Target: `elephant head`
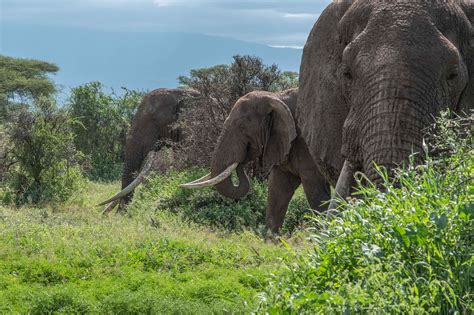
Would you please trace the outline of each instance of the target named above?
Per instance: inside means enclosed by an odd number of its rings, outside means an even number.
[[[199,97],[199,92],[191,89],[162,89],[154,90],[146,94],[139,106],[136,113],[133,118],[131,126],[127,136],[125,148],[125,159],[123,167],[122,180],[122,190],[114,196],[99,204],[100,205],[110,204],[104,212],[112,210],[121,201],[121,208],[130,201],[134,190],[143,180],[150,171],[158,164],[156,152],[163,146],[163,141],[170,141],[179,142],[181,139],[181,133],[179,129],[173,128],[173,124],[178,120],[178,116],[181,110],[191,98],[195,98]]]
[[[312,30],[304,49],[300,73],[300,91],[297,108],[298,125],[314,159],[336,185],[336,190],[345,197],[353,180],[354,171],[364,171],[370,180],[379,183],[380,178],[374,167],[374,163],[389,169],[406,161],[413,152],[421,152],[425,130],[440,111],[450,108],[454,111],[469,110],[474,104],[474,2],[470,0],[392,0],[355,1],[339,0],[329,5],[319,18]]]
[[[291,94],[296,94],[296,90],[291,90],[281,94],[281,100],[276,93],[258,91],[252,92],[242,97],[236,102],[224,124],[223,129],[216,146],[211,163],[211,173],[204,178],[181,186],[187,188],[197,188],[214,185],[221,195],[237,200],[245,196],[249,190],[249,181],[243,169],[245,164],[250,161],[260,160],[266,168],[284,162],[287,158],[290,151],[292,141],[296,138],[296,129],[294,119],[289,107],[282,99],[288,101],[294,99]],[[230,175],[236,168],[239,181],[238,187],[233,185]]]

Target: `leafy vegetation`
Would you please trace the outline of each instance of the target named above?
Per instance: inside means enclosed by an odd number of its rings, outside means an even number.
[[[14,201],[15,204],[36,203],[43,201],[65,201],[81,183],[82,176],[79,167],[79,161],[82,155],[74,148],[74,140],[75,136],[71,129],[75,122],[64,109],[58,109],[54,101],[49,98],[42,97],[35,101],[32,111],[21,110],[12,121],[7,124],[7,132],[11,147],[9,153],[17,166],[9,173],[12,193],[5,196],[3,201],[8,203]]]
[[[260,235],[265,236],[264,220],[267,195],[267,182],[256,180],[252,181],[251,193],[238,202],[221,196],[216,190],[210,188],[199,190],[180,189],[178,185],[203,176],[205,171],[197,169],[194,170],[176,171],[164,175],[149,177],[148,185],[136,194],[132,203],[128,208],[129,213],[136,216],[145,209],[156,209],[156,213],[164,212],[177,214],[183,221],[196,223],[216,230],[237,231],[251,230]],[[290,234],[307,222],[305,215],[311,213],[304,192],[300,188],[291,201],[284,225],[281,233]]]
[[[122,95],[110,94],[104,93],[104,88],[100,82],[92,82],[72,89],[68,107],[70,114],[80,123],[73,126],[76,148],[82,152],[87,158],[87,162],[84,166],[85,173],[91,180],[103,180],[107,181],[119,179],[121,172],[121,168],[124,158],[124,150],[127,132],[129,128],[133,115],[141,100],[143,93],[135,91],[124,89]]]
[[[336,214],[314,218],[314,228],[311,234],[314,249],[288,255],[286,262],[287,272],[276,277],[261,296],[260,311],[274,313],[286,312],[319,313],[363,313],[378,314],[385,313],[468,314],[473,308],[473,238],[474,232],[473,217],[474,213],[473,192],[474,161],[471,136],[459,137],[469,131],[472,120],[468,120],[464,128],[459,121],[447,120],[445,116],[439,122],[437,135],[433,141],[435,150],[442,154],[434,159],[427,155],[426,164],[397,171],[395,180],[389,179],[385,171],[380,170],[384,180],[383,193],[372,185],[360,186],[357,194],[359,199],[344,203]]]

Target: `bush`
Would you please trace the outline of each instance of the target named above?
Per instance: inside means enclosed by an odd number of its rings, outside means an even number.
[[[31,110],[22,110],[7,126],[7,133],[11,143],[11,156],[17,163],[10,173],[10,183],[17,204],[30,203],[37,203],[41,201],[61,201],[66,199],[80,184],[82,176],[78,165],[81,155],[76,150],[74,144],[74,135],[71,128],[76,123],[64,109],[58,109],[53,100],[46,98],[39,98]]]
[[[253,180],[251,191],[243,200],[236,201],[223,197],[215,189],[188,190],[179,188],[179,184],[187,182],[204,175],[204,171],[200,169],[181,171],[173,171],[164,176],[160,175],[150,177],[146,186],[138,191],[129,207],[130,212],[143,212],[143,209],[154,209],[173,213],[178,215],[186,221],[200,224],[208,227],[224,229],[228,231],[239,231],[250,229],[260,233],[265,223],[265,209],[267,201],[267,185],[265,181]],[[291,233],[305,222],[305,215],[309,213],[309,206],[303,192],[299,190],[290,204],[282,232]]]
[[[125,89],[121,95],[111,94],[105,94],[101,82],[92,82],[72,89],[68,106],[71,116],[80,123],[73,126],[76,147],[85,155],[87,160],[84,166],[85,172],[90,179],[107,181],[116,180],[120,177],[124,155],[124,150],[127,132],[136,109],[144,93]]]
[[[316,227],[312,234],[312,250],[287,256],[287,274],[274,279],[273,283],[261,296],[261,312],[270,313],[286,312],[307,313],[408,313],[467,314],[472,308],[473,237],[474,233],[472,191],[472,172],[474,168],[474,159],[472,155],[472,139],[465,125],[472,125],[472,121],[448,120],[444,115],[437,125],[438,134],[434,138],[433,146],[438,154],[436,158],[427,157],[423,165],[397,170],[394,180],[389,179],[385,170],[380,170],[384,180],[382,192],[372,185],[359,186],[357,194],[361,199],[345,202],[342,206],[343,211],[336,216],[314,217]]]

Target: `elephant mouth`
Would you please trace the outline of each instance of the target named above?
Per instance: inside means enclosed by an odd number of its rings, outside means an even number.
[[[180,187],[190,189],[195,189],[207,187],[214,186],[222,182],[231,176],[232,172],[237,169],[240,163],[233,163],[223,171],[219,174],[216,176],[211,178],[211,173],[208,174],[201,178],[191,182],[185,184],[181,184]]]

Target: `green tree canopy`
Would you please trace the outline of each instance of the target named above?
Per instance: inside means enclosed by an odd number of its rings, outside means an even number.
[[[50,95],[55,92],[55,87],[53,82],[49,79],[47,75],[59,71],[59,67],[54,64],[38,60],[14,58],[0,55],[0,94],[4,94],[9,98],[20,97],[32,99],[42,96]]]
[[[5,117],[9,108],[14,104],[24,104],[43,96],[51,96],[55,91],[55,87],[54,83],[48,76],[48,74],[53,74],[59,71],[59,67],[54,64],[37,60],[16,58],[0,55],[0,120]]]
[[[298,86],[298,73],[289,71],[281,72],[276,64],[265,65],[260,57],[245,55],[235,55],[230,65],[219,65],[207,68],[191,70],[189,76],[181,76],[177,79],[181,85],[193,88],[197,90],[204,95],[223,102],[232,103],[242,96],[255,90],[280,91]]]
[[[73,118],[80,123],[72,127],[75,134],[75,146],[86,156],[89,161],[89,165],[85,167],[86,173],[91,179],[98,180],[114,180],[118,178],[121,171],[121,167],[124,157],[124,149],[127,132],[136,109],[142,98],[144,93],[123,88],[122,95],[110,94],[105,93],[103,85],[99,82],[91,82],[86,84],[72,89],[70,98],[68,102],[68,109]]]

